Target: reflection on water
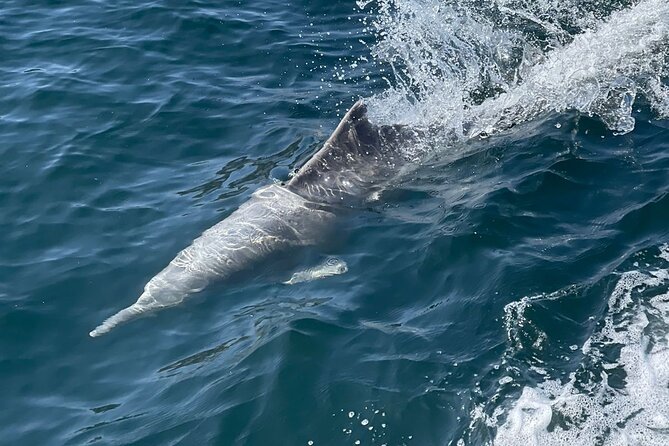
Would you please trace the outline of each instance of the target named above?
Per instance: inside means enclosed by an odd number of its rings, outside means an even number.
[[[199,199],[217,190],[224,189],[229,190],[217,196],[216,200],[224,200],[242,194],[252,185],[256,185],[259,178],[271,178],[273,170],[283,165],[288,160],[294,160],[286,165],[286,170],[291,171],[294,167],[296,157],[304,150],[301,150],[302,138],[299,138],[282,150],[268,156],[253,158],[242,156],[229,161],[223,168],[216,172],[215,178],[191,189],[179,192],[180,195],[193,195],[194,198]]]
[[[308,298],[283,300],[276,298],[272,298],[250,305],[243,306],[232,314],[230,324],[244,324],[245,321],[252,320],[253,334],[243,335],[226,341],[214,347],[193,354],[160,368],[158,372],[175,372],[184,367],[193,366],[202,367],[211,362],[217,361],[219,356],[229,351],[234,351],[223,360],[227,366],[238,363],[278,335],[290,329],[291,321],[311,316],[317,316],[317,314],[308,310],[331,301],[330,298],[320,298],[312,299]],[[173,375],[169,373],[165,377]]]
[[[251,337],[246,336],[230,340],[213,348],[199,352],[170,364],[159,369],[158,372],[171,372],[183,367],[186,367],[192,365],[196,365],[214,360],[219,355],[237,344],[245,341]]]

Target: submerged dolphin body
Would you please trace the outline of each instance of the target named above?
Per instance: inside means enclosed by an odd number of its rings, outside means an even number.
[[[359,100],[348,112],[326,143],[297,173],[287,184],[273,184],[257,190],[251,198],[228,217],[206,231],[172,260],[169,265],[148,282],[137,302],[110,317],[89,334],[93,337],[100,336],[116,326],[147,312],[176,305],[188,296],[201,290],[214,280],[224,279],[249,268],[278,251],[298,246],[314,245],[320,241],[325,230],[334,223],[337,207],[368,198],[375,188],[390,180],[406,162],[398,148],[412,139],[412,133],[399,126],[375,126],[366,119],[366,106]]]

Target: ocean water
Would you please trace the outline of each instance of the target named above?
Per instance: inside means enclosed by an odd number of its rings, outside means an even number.
[[[479,1],[418,0],[254,2],[42,0],[29,3],[7,0],[0,7],[0,359],[0,444],[278,445],[666,445],[669,440],[669,7],[665,0],[511,0]],[[368,104],[370,120],[416,127],[426,137],[405,151],[412,162],[377,199],[348,210],[334,234],[303,258],[270,275],[259,266],[240,282],[215,284],[180,305],[128,323],[97,339],[87,334],[105,318],[136,301],[146,282],[203,231],[231,213],[261,186],[285,180],[321,146],[348,108],[360,97]],[[282,282],[330,257],[346,263],[348,271],[290,285]]]

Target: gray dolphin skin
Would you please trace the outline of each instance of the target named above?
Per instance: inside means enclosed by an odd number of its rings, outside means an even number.
[[[367,121],[365,104],[359,100],[346,114],[334,132],[319,151],[313,155],[285,185],[274,184],[261,188],[252,194],[251,198],[228,217],[207,230],[190,245],[179,253],[168,265],[147,283],[142,294],[135,303],[110,317],[88,334],[92,337],[100,336],[118,325],[148,312],[177,305],[190,295],[202,290],[211,282],[228,278],[237,273],[251,268],[274,253],[300,246],[315,245],[321,241],[328,228],[333,225],[339,208],[364,200],[378,187],[391,180],[406,162],[399,148],[412,139],[412,133],[399,126],[377,126]]]

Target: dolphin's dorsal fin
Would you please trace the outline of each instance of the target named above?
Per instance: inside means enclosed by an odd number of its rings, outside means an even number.
[[[371,127],[366,117],[367,108],[362,100],[358,100],[345,115],[335,130],[318,152],[313,155],[299,170],[297,174],[292,178],[289,184],[295,185],[299,183],[301,179],[318,168],[319,164],[322,165],[326,156],[336,148],[356,143],[356,135],[352,135],[350,130],[354,127],[356,123],[361,123],[363,120]],[[345,139],[354,139],[345,145]]]
[[[344,117],[342,121],[346,120],[353,121],[358,120],[364,117],[367,111],[367,107],[361,99],[354,104]]]
[[[363,101],[359,99],[345,115],[332,134],[319,150],[303,165],[287,184],[289,188],[297,192],[314,187],[327,186],[322,183],[323,177],[356,172],[358,164],[367,164],[371,167],[375,158],[382,146],[378,127],[370,123],[366,116],[367,108]],[[312,192],[307,195],[314,195]]]
[[[297,172],[285,186],[293,192],[315,202],[331,203],[344,203],[348,199],[358,199],[369,194],[369,188],[387,181],[407,160],[400,149],[411,140],[412,134],[406,131],[405,126],[395,125],[374,125],[367,119],[367,108],[363,101],[359,99],[345,115],[332,134],[323,145]]]

